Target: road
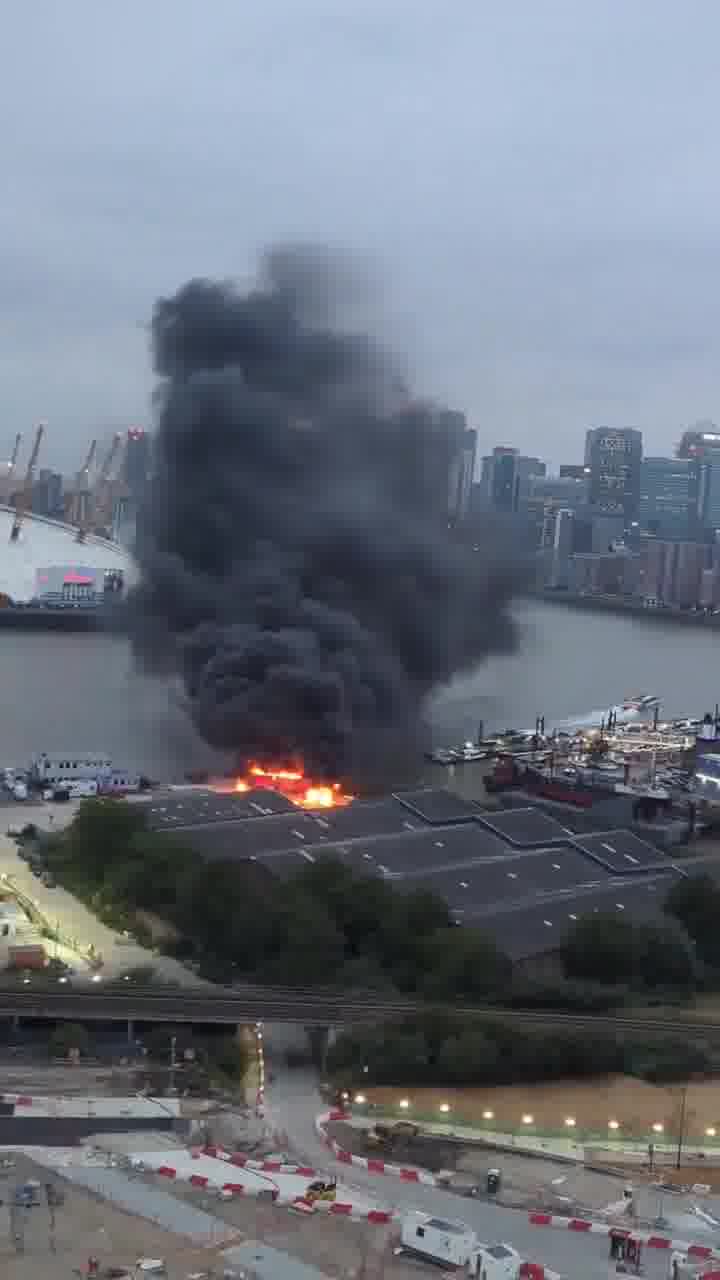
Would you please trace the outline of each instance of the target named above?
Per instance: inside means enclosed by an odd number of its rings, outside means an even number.
[[[334,1171],[342,1170],[343,1183],[371,1197],[376,1204],[386,1205],[397,1211],[415,1209],[469,1223],[485,1243],[509,1242],[528,1260],[539,1262],[559,1273],[566,1280],[608,1280],[608,1241],[600,1235],[580,1235],[565,1230],[530,1227],[527,1213],[472,1200],[460,1200],[450,1193],[434,1188],[370,1174],[359,1168],[335,1165]],[[327,1168],[332,1158],[315,1133],[314,1116],[324,1108],[317,1094],[313,1077],[306,1072],[279,1072],[267,1097],[267,1118],[272,1128],[287,1135],[289,1147],[299,1156],[317,1166]],[[667,1258],[647,1250],[645,1275],[651,1280],[666,1276]],[[694,1238],[703,1238],[701,1231]]]
[[[103,973],[115,977],[135,966],[151,966],[160,977],[188,986],[203,987],[207,985],[173,957],[156,954],[134,942],[129,943],[115,930],[104,924],[81,902],[60,886],[50,889],[31,873],[27,864],[18,855],[16,842],[5,835],[0,835],[0,876],[7,877],[6,884],[10,891],[14,887],[27,896],[52,928],[59,928],[64,936],[76,940],[79,948],[85,948],[91,944],[104,961]],[[59,828],[72,818],[75,805],[46,805],[41,808],[33,806],[23,808],[20,817],[26,821]],[[69,954],[63,953],[62,958],[70,960]],[[13,821],[17,821],[17,815],[13,814]]]

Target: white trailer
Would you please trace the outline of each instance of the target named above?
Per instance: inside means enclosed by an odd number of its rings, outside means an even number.
[[[458,1269],[467,1269],[468,1274],[482,1280],[518,1280],[522,1259],[518,1252],[506,1243],[488,1245],[480,1242],[472,1229],[463,1223],[439,1218],[416,1211],[412,1211],[403,1216],[401,1227],[401,1243],[395,1253],[408,1253],[433,1263]]]

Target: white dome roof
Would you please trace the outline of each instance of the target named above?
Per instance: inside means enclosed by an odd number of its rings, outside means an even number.
[[[19,539],[11,543],[10,538],[15,512],[7,507],[0,507],[0,590],[15,601],[24,602],[36,595],[36,572],[41,568],[78,565],[105,570],[122,570],[127,580],[132,580],[134,566],[132,558],[124,548],[105,539],[89,535],[82,545],[76,541],[76,529],[70,525],[29,514],[24,517]]]

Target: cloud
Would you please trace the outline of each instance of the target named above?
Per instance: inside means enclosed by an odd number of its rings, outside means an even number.
[[[104,424],[148,419],[150,379],[144,340],[153,300],[191,275],[246,276],[261,244],[300,238],[343,245],[375,260],[386,282],[385,325],[392,339],[409,348],[424,388],[466,409],[488,447],[502,439],[564,461],[579,457],[585,426],[601,420],[640,425],[654,453],[671,448],[681,422],[716,414],[719,317],[715,276],[718,179],[713,131],[717,110],[715,51],[720,30],[720,11],[711,0],[696,0],[691,18],[670,0],[542,0],[521,7],[465,0],[365,0],[362,6],[339,6],[331,0],[266,0],[261,7],[223,0],[204,7],[191,0],[130,0],[113,12],[88,0],[39,2],[4,14],[0,109],[5,126],[2,157],[0,359],[7,436],[41,415],[49,420],[48,454],[71,470],[87,438]]]

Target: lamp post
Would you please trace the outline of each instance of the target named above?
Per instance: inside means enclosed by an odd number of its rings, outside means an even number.
[[[678,1171],[681,1167],[682,1148],[683,1144],[686,1118],[687,1086],[683,1086],[681,1090],[681,1098],[678,1139],[676,1157],[676,1168]]]
[[[170,1086],[169,1091],[172,1096],[175,1092],[176,1053],[176,1036],[172,1035],[170,1043],[170,1078],[169,1082]]]

